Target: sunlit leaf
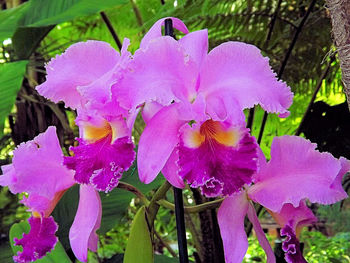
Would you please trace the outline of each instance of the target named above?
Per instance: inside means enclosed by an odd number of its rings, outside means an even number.
[[[94,14],[104,10],[110,8],[114,7],[118,5],[127,3],[127,0],[106,0],[102,1],[98,0],[53,0],[49,1],[45,0],[30,0],[29,5],[28,12],[26,12],[21,21],[21,25],[37,27],[51,25],[53,25],[72,20],[77,17],[81,16]]]
[[[68,189],[59,202],[52,213],[52,215],[59,226],[58,230],[56,234],[59,238],[63,245],[66,249],[70,248],[69,237],[69,231],[72,224],[77,211],[79,199],[79,185],[76,185],[69,189]]]
[[[58,241],[54,249],[50,252],[44,257],[34,262],[43,263],[71,263],[71,261],[67,255],[63,247],[59,241]],[[30,229],[30,224],[26,221],[22,221],[22,222],[14,224],[11,228],[9,234],[11,247],[15,255],[18,251],[22,251],[22,247],[20,246],[15,246],[14,243],[14,238],[18,238],[18,239],[22,238],[23,234],[24,233],[28,233]]]
[[[27,61],[20,61],[16,62],[0,64],[0,80],[1,78],[0,95],[1,100],[0,107],[0,136],[2,136],[4,127],[4,120],[9,114],[14,103],[22,82],[26,68]]]
[[[138,211],[135,216],[131,226],[131,230],[124,256],[124,263],[139,263],[141,258],[143,263],[153,263],[153,250],[151,238],[148,225],[146,219],[146,210],[143,205]]]

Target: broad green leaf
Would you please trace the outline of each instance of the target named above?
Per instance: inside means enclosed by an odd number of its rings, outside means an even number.
[[[49,32],[54,26],[48,26],[44,27],[19,27],[14,34],[12,38],[13,47],[16,54],[19,59],[28,59],[30,56],[35,50],[40,43],[41,41]]]
[[[0,41],[1,43],[4,39],[12,37],[13,34],[16,30],[19,24],[19,22],[28,8],[28,3],[24,3],[17,7],[0,11]]]
[[[17,223],[12,225],[9,232],[9,239],[12,250],[15,253],[13,254],[17,254],[17,252],[22,250],[21,247],[22,246],[15,246],[14,243],[14,238],[18,238],[19,239],[22,237],[23,233],[28,233],[30,230],[30,226],[28,222],[26,221],[22,221],[24,222]]]
[[[153,250],[151,238],[148,226],[146,219],[146,211],[145,206],[142,206],[136,214],[131,226],[131,230],[124,256],[124,263],[139,263],[141,258],[143,263],[153,263]]]
[[[56,234],[61,242],[65,249],[70,249],[69,236],[69,231],[74,219],[75,215],[77,211],[79,199],[79,185],[76,185],[68,189],[59,202],[52,213],[52,215],[59,226],[58,230]]]
[[[58,241],[54,249],[50,252],[44,257],[40,259],[35,261],[35,262],[40,263],[71,263],[71,261],[67,255],[63,247],[59,241]],[[14,224],[10,229],[10,234],[9,232],[11,248],[14,254],[17,254],[18,251],[22,251],[22,247],[20,246],[15,246],[14,243],[14,238],[18,238],[18,239],[22,238],[23,234],[24,233],[28,233],[30,229],[30,224],[26,221],[22,221],[22,222]]]
[[[98,231],[99,234],[104,234],[114,227],[122,218],[124,216],[131,201],[134,196],[133,194],[124,190],[116,188],[109,193],[108,194],[100,193],[101,200],[102,204],[102,216],[100,229]]]
[[[94,14],[104,10],[110,8],[114,7],[118,5],[127,3],[129,1],[123,0],[103,0],[105,1],[97,0],[53,0],[49,1],[45,0],[30,0],[29,5],[28,12],[25,13],[20,23],[24,26],[30,26],[37,27],[57,24],[75,19],[77,17]]]
[[[23,78],[25,73],[27,61],[19,61],[15,62],[0,64],[0,78],[1,82],[0,91],[0,96],[1,100],[0,107],[0,137],[2,136],[4,127],[4,123],[5,119],[9,114],[13,106],[18,92],[21,86]]]

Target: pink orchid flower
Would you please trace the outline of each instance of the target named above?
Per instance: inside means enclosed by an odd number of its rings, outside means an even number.
[[[288,109],[292,102],[292,93],[285,83],[277,80],[268,63],[268,59],[262,56],[259,49],[252,45],[239,42],[227,42],[215,48],[208,53],[208,39],[207,30],[196,31],[186,35],[178,41],[169,36],[161,36],[161,29],[164,19],[160,19],[150,30],[143,39],[139,50],[135,52],[132,62],[128,64],[128,71],[120,81],[112,86],[112,90],[121,106],[132,109],[143,105],[143,117],[147,125],[140,139],[138,153],[138,168],[141,181],[149,184],[161,170],[170,183],[182,189],[185,180],[193,187],[199,187],[206,196],[230,195],[240,190],[244,184],[252,183],[252,175],[257,171],[257,143],[245,127],[245,118],[242,110],[260,104],[265,111],[288,115]],[[189,33],[186,27],[179,19],[172,18],[174,27],[185,33]]]
[[[241,262],[248,248],[248,243],[244,227],[244,219],[246,214],[252,223],[260,243],[267,255],[267,263],[275,262],[275,258],[272,250],[258,221],[252,201],[260,204],[268,210],[282,227],[281,234],[287,237],[283,244],[283,248],[287,262],[300,263],[305,261],[300,251],[298,237],[302,227],[315,221],[315,217],[305,204],[306,198],[312,203],[331,204],[346,198],[348,194],[342,189],[341,181],[344,174],[350,170],[350,162],[343,158],[337,159],[328,153],[321,153],[315,150],[316,145],[305,139],[294,136],[282,136],[273,140],[271,148],[271,159],[268,163],[260,150],[259,155],[260,170],[253,176],[254,185],[245,187],[244,191],[232,196],[226,197],[218,211],[218,220],[224,247],[226,263]]]
[[[90,41],[78,43],[71,46],[61,55],[53,59],[46,65],[47,75],[47,80],[36,88],[40,94],[55,102],[64,101],[66,106],[77,110],[77,116],[76,123],[80,129],[79,146],[71,148],[75,155],[71,157],[66,157],[64,162],[67,167],[76,171],[75,180],[79,183],[93,185],[97,190],[107,192],[116,187],[123,172],[129,168],[133,162],[135,157],[134,146],[131,140],[131,131],[137,114],[136,110],[132,112],[122,108],[113,97],[111,91],[111,86],[121,78],[126,66],[130,61],[131,54],[127,50],[130,41],[126,38],[120,55],[107,43],[99,41]]]
[[[4,174],[0,177],[0,186],[8,186],[12,194],[23,193],[29,195],[21,201],[32,212],[32,216],[28,220],[32,230],[27,234],[23,234],[23,238],[19,240],[15,238],[15,245],[23,246],[23,252],[19,252],[13,259],[17,262],[29,262],[34,261],[44,256],[53,249],[57,241],[55,234],[58,228],[52,216],[49,216],[67,189],[75,184],[74,176],[74,172],[63,165],[64,158],[56,133],[56,128],[51,125],[47,130],[30,141],[20,144],[14,151],[13,163],[1,167]],[[94,187],[87,185],[80,185],[80,196],[77,214],[76,215],[69,234],[70,241],[73,252],[80,261],[86,262],[88,248],[93,251],[97,251],[98,237],[95,231],[100,227],[101,215],[102,211],[100,198]]]

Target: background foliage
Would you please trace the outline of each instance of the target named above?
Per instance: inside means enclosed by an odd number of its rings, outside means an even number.
[[[332,62],[331,58],[334,54],[332,43],[330,22],[324,1],[278,0],[245,1],[241,0],[165,0],[164,4],[159,0],[47,0],[0,0],[0,61],[0,165],[10,163],[14,147],[20,143],[31,139],[51,125],[57,126],[61,144],[66,153],[78,132],[74,122],[75,112],[64,108],[62,104],[54,104],[37,95],[34,87],[45,80],[44,64],[56,55],[62,53],[71,44],[89,39],[108,41],[118,51],[117,45],[101,16],[100,12],[104,11],[121,41],[126,37],[131,40],[131,50],[135,52],[143,35],[157,19],[167,16],[174,16],[183,20],[191,31],[205,28],[209,30],[210,49],[226,41],[242,41],[256,45],[270,58],[271,66],[276,72],[280,71],[296,31],[301,31],[288,59],[282,77],[296,94],[289,119],[281,119],[276,116],[268,117],[261,146],[267,157],[273,136],[296,133],[316,86],[320,82],[320,88],[315,101],[323,101],[333,106],[344,102],[338,59]],[[103,214],[98,253],[89,255],[89,262],[121,262],[130,231],[129,227],[141,203],[132,194],[121,189],[116,189],[107,195],[102,194]],[[304,233],[305,255],[310,262],[349,262],[349,226],[344,226],[344,218],[349,218],[349,207],[346,203],[327,207],[312,207],[318,213],[321,224],[313,226],[313,231]],[[0,262],[11,262],[12,253],[9,242],[9,231],[12,224],[20,222],[28,217],[24,207],[18,204],[19,197],[10,194],[6,188],[0,188]],[[191,260],[199,262],[209,253],[213,245],[203,242],[215,236],[202,230],[209,229],[215,232],[215,220],[209,212],[186,217]],[[155,228],[158,237],[153,242],[159,256],[155,256],[155,262],[177,262],[170,257],[176,252],[176,236],[173,212],[161,207],[157,217]],[[69,229],[73,220],[78,200],[77,189],[73,188],[67,192],[52,214],[60,224],[58,235],[61,243],[69,257],[73,259],[67,238]],[[136,165],[123,177],[124,181],[137,187],[149,198],[163,181],[162,177],[150,185],[143,185],[138,181]],[[263,261],[264,255],[252,236],[246,262]],[[264,112],[257,107],[252,128],[253,135],[258,136]],[[203,202],[196,192],[187,189],[184,194],[187,205]],[[320,149],[327,144],[336,145],[330,138],[319,135],[323,140],[317,141]],[[338,139],[344,148],[350,149],[348,135],[341,134]],[[136,142],[144,125],[138,117],[134,134]],[[315,4],[304,26],[298,28],[311,3]],[[335,129],[345,130],[343,123],[335,123]],[[330,64],[325,78],[320,77]],[[340,155],[336,148],[332,153],[336,156]],[[167,201],[173,201],[170,193]]]

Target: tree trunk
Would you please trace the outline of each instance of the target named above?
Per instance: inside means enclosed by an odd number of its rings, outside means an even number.
[[[344,91],[346,95],[349,108],[350,108],[350,0],[327,0],[327,4],[331,19],[333,35],[336,47],[338,52],[338,56],[342,72],[342,79],[344,87]]]

